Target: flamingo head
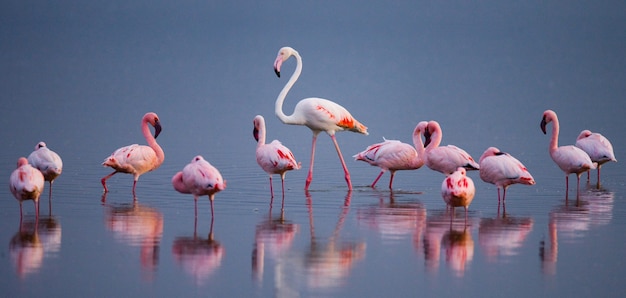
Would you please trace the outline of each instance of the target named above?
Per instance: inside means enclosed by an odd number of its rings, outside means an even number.
[[[28,160],[24,157],[20,157],[17,162],[17,168],[20,168],[21,166],[28,165]]]
[[[259,115],[256,115],[253,121],[254,128],[253,129],[253,135],[256,141],[258,142],[259,140],[259,135],[260,127],[264,126],[264,120],[263,116]]]
[[[42,141],[36,144],[38,145],[35,146],[35,150],[37,150],[41,148],[46,147],[46,143]]]
[[[542,120],[540,124],[541,129],[544,134],[547,134],[546,129],[547,124],[551,122],[557,117],[555,112],[551,110],[547,110],[545,111],[544,111]]]
[[[585,130],[581,131],[581,132],[577,138],[577,140],[580,140],[588,137],[592,135],[592,132],[589,130]]]
[[[279,50],[278,54],[274,63],[274,70],[277,76],[280,77],[280,70],[282,63],[292,56],[293,55],[297,53],[293,48],[289,47],[284,47]]]
[[[152,112],[147,112],[144,116],[142,120],[143,122],[147,122],[155,128],[155,132],[154,137],[156,139],[160,133],[162,129],[159,119],[159,118],[156,113]]]
[[[504,154],[505,153],[500,152],[500,151],[498,148],[494,147],[490,147],[486,149],[482,155],[479,160],[479,162],[482,162],[485,158]]]
[[[431,141],[432,131],[429,130],[428,126],[426,126],[423,132],[425,138],[424,147],[427,147],[430,143]]]

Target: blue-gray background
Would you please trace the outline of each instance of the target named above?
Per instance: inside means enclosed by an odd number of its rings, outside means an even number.
[[[320,1],[299,3],[268,1],[183,1],[174,3],[149,1],[4,1],[0,2],[0,139],[4,140],[0,163],[0,177],[8,178],[18,157],[28,155],[38,141],[45,141],[65,159],[64,172],[55,185],[53,207],[63,226],[63,249],[37,275],[21,280],[14,274],[6,244],[0,254],[3,293],[41,296],[46,293],[165,295],[203,293],[218,295],[278,295],[271,282],[258,290],[251,281],[249,253],[252,248],[254,226],[267,211],[267,177],[255,164],[252,119],[257,113],[266,116],[269,140],[277,138],[292,149],[305,168],[287,175],[287,203],[294,211],[291,219],[301,225],[300,238],[307,234],[308,219],[302,187],[309,161],[311,133],[306,128],[283,125],[274,116],[274,100],[296,64],[293,60],[284,64],[282,78],[276,78],[271,67],[279,47],[292,45],[304,58],[304,72],[286,99],[284,110],[289,115],[298,99],[317,95],[340,103],[369,128],[370,137],[343,132],[337,135],[358,191],[351,204],[377,204],[378,196],[365,186],[377,175],[377,169],[350,160],[350,156],[384,137],[409,142],[412,128],[421,120],[439,120],[444,130],[444,144],[460,145],[477,159],[486,147],[496,146],[515,155],[527,165],[537,180],[535,187],[512,187],[509,211],[534,218],[536,224],[523,252],[501,269],[511,274],[509,280],[494,272],[498,267],[475,256],[465,279],[442,274],[438,283],[427,279],[415,252],[408,256],[370,237],[351,211],[344,228],[369,240],[366,256],[349,280],[330,295],[414,295],[423,290],[437,295],[462,293],[499,295],[508,289],[518,289],[523,296],[539,293],[593,294],[610,295],[620,292],[625,271],[618,265],[624,258],[623,219],[624,176],[621,163],[604,166],[604,184],[615,200],[610,225],[569,250],[561,244],[557,274],[547,285],[541,274],[537,247],[547,234],[548,212],[563,203],[563,175],[547,155],[548,138],[538,130],[542,111],[553,108],[561,119],[561,144],[572,144],[582,128],[601,132],[612,140],[618,160],[623,159],[626,140],[623,135],[626,85],[626,4],[621,1],[476,1]],[[141,177],[138,187],[139,201],[163,211],[165,220],[159,270],[154,282],[144,282],[128,268],[139,270],[137,258],[116,251],[139,253],[115,241],[103,226],[100,178],[110,172],[99,165],[113,150],[124,145],[144,142],[139,132],[139,119],[146,111],[158,112],[165,129],[159,139],[167,158],[159,170]],[[227,190],[217,195],[215,231],[227,248],[222,267],[213,275],[208,289],[186,282],[180,269],[171,264],[170,244],[175,235],[193,233],[193,200],[172,190],[168,179],[199,153],[220,169],[229,184]],[[330,235],[345,194],[345,182],[329,139],[322,135],[318,144],[313,200],[326,202],[316,213],[318,231]],[[438,192],[442,176],[426,168],[397,175],[397,188],[408,190],[403,199],[423,202],[427,208],[443,208]],[[6,188],[2,191],[0,243],[7,243],[19,227],[18,205]],[[473,175],[479,193],[473,207],[476,217],[495,214],[495,188]],[[112,202],[130,202],[131,176],[111,178]],[[208,232],[207,202],[203,199],[199,225]],[[495,286],[487,277],[498,277],[502,287]],[[388,257],[393,265],[381,266]],[[379,187],[384,191],[387,175]]]

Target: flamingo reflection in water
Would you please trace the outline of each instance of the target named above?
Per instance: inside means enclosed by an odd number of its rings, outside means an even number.
[[[504,213],[501,217],[499,214],[494,218],[480,218],[478,235],[479,239],[479,244],[487,256],[488,261],[498,261],[498,256],[509,257],[517,255],[528,235],[532,231],[533,225],[533,219],[530,217],[514,217]]]
[[[553,275],[556,274],[556,266],[558,257],[559,241],[563,244],[568,244],[581,241],[591,229],[601,226],[609,224],[612,219],[612,213],[614,201],[614,193],[603,189],[598,189],[594,187],[590,187],[580,193],[580,195],[574,204],[567,201],[567,196],[564,204],[556,207],[550,212],[548,228],[548,240],[545,239],[540,242],[540,258],[542,262],[542,269],[545,274]]]
[[[460,277],[464,276],[468,263],[472,261],[474,253],[474,241],[471,234],[473,218],[455,218],[448,214],[449,210],[439,210],[434,212],[426,219],[426,227],[423,240],[424,244],[424,255],[427,269],[432,273],[438,271],[440,263],[441,251],[445,249],[445,261],[455,274]]]
[[[276,261],[275,273],[278,296],[298,296],[302,295],[301,291],[324,291],[334,289],[344,284],[356,263],[365,257],[366,244],[362,241],[342,240],[340,233],[349,212],[349,206],[352,192],[348,191],[340,214],[331,236],[327,239],[320,239],[315,232],[312,197],[309,192],[305,192],[309,217],[310,239],[309,246],[301,250],[295,250],[281,256]]]
[[[140,259],[142,268],[145,274],[144,278],[148,280],[152,280],[157,269],[159,257],[159,248],[163,230],[163,214],[156,209],[139,203],[135,197],[132,203],[106,206],[105,223],[106,227],[114,233],[114,238],[133,247],[140,247]],[[107,199],[103,197],[103,202]]]
[[[18,232],[10,240],[9,247],[11,260],[15,267],[17,274],[20,278],[24,278],[29,275],[37,272],[42,268],[44,257],[55,256],[59,253],[61,245],[61,225],[55,217],[51,216],[40,216],[39,219],[27,219],[21,220]]]
[[[268,254],[268,259],[274,260],[276,272],[280,272],[283,265],[282,258],[288,254],[291,248],[296,235],[300,226],[285,218],[284,208],[281,208],[279,217],[272,217],[272,204],[270,204],[269,213],[268,217],[263,219],[256,227],[254,248],[252,254],[252,267],[253,273],[257,282],[262,282],[265,267],[266,253]],[[287,284],[281,280],[277,280],[278,288],[283,292],[289,289]],[[277,279],[280,277],[276,276]]]
[[[425,228],[427,212],[424,206],[421,202],[413,200],[409,201],[400,201],[396,200],[395,196],[398,192],[389,191],[389,203],[385,203],[384,193],[379,193],[379,203],[359,209],[357,212],[357,218],[358,222],[378,231],[382,236],[383,240],[389,240],[391,241],[404,239],[408,235],[412,235],[416,242],[416,248],[419,249],[419,241],[421,240],[422,234]]]
[[[197,235],[197,217],[194,222],[194,231],[192,237],[186,236],[176,237],[173,243],[172,250],[173,257],[178,265],[185,271],[194,278],[195,284],[199,286],[203,285],[221,265],[225,250],[221,243],[214,238],[214,229],[213,231],[214,221],[211,217],[210,231],[207,238],[202,238]]]

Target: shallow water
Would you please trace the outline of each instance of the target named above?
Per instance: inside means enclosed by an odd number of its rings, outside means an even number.
[[[2,28],[2,39],[14,41],[0,45],[0,83],[2,87],[0,175],[8,178],[19,156],[27,156],[39,141],[44,141],[65,160],[63,173],[55,182],[51,201],[42,194],[40,222],[35,223],[33,203],[24,202],[25,214],[20,226],[19,206],[6,187],[0,193],[0,287],[6,296],[193,296],[459,296],[617,296],[623,287],[626,219],[623,127],[626,42],[613,22],[625,23],[618,10],[574,8],[565,11],[535,3],[547,16],[529,24],[516,14],[533,15],[533,7],[470,8],[484,20],[478,23],[449,7],[366,7],[347,17],[348,25],[325,13],[328,7],[307,7],[331,23],[311,33],[306,25],[315,22],[296,11],[284,17],[296,27],[282,32],[273,17],[276,7],[237,10],[227,5],[149,9],[101,4],[51,12],[48,21],[36,21],[47,14],[13,5],[6,10],[13,15]],[[452,220],[439,193],[444,176],[427,168],[396,173],[393,192],[387,189],[389,174],[383,176],[375,189],[368,187],[380,170],[350,157],[384,137],[410,143],[413,127],[422,119],[441,122],[444,144],[457,144],[477,159],[488,146],[495,146],[523,161],[538,183],[533,186],[512,185],[507,192],[506,212],[499,211],[496,188],[480,180],[477,172],[470,172],[477,193],[466,217],[459,207]],[[304,72],[287,98],[284,109],[288,115],[298,99],[317,95],[338,101],[369,128],[370,136],[342,132],[336,135],[352,176],[354,190],[348,193],[332,142],[325,134],[319,134],[314,177],[309,193],[303,190],[309,161],[311,132],[305,127],[283,125],[274,115],[274,99],[295,67],[295,61],[285,62],[280,80],[270,70],[278,48],[289,43],[304,57]],[[573,144],[582,128],[600,132],[612,141],[619,162],[603,165],[601,188],[595,188],[595,171],[588,184],[584,174],[578,195],[571,175],[567,201],[564,177],[547,152],[549,138],[538,129],[544,109],[555,109],[561,120],[560,144]],[[139,178],[136,197],[131,194],[132,176],[119,173],[108,181],[110,191],[104,198],[100,179],[111,172],[100,164],[115,148],[134,143],[146,144],[140,133],[139,119],[147,111],[158,112],[164,129],[158,139],[166,154],[162,167]],[[304,169],[287,173],[284,203],[281,198],[279,178],[274,178],[276,197],[271,201],[267,176],[255,162],[252,120],[257,113],[266,117],[269,141],[277,137],[292,150]],[[229,185],[215,197],[215,218],[211,217],[208,198],[198,200],[198,219],[194,219],[193,197],[174,192],[170,179],[199,153],[218,168]],[[383,15],[372,23],[365,22],[374,11]],[[138,17],[125,19],[119,12],[134,12]],[[389,35],[389,25],[398,30]]]

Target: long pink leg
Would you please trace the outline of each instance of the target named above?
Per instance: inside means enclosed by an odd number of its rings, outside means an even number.
[[[101,179],[101,182],[104,188],[104,191],[105,193],[108,192],[108,189],[106,185],[106,180],[107,180],[112,176],[118,172],[116,171],[115,171],[110,174],[106,176]]]
[[[269,175],[270,190],[271,194],[271,198],[273,198],[274,197],[273,188],[272,175]]]
[[[136,190],[137,179],[134,179],[133,184],[132,193],[134,198],[136,195],[135,189]]]
[[[285,188],[284,185],[284,180],[285,174],[283,174],[285,173],[281,174],[281,179],[282,191],[282,195],[284,201]]]
[[[309,170],[306,180],[305,186],[305,190],[308,190],[311,182],[312,181],[313,167],[314,163],[315,151],[316,144],[317,134],[314,133],[313,135],[312,144],[311,154]]]
[[[373,189],[380,178],[381,178],[385,171],[383,170],[382,170],[374,181],[371,185],[371,186]]]
[[[566,201],[568,198],[568,188],[569,190],[568,181],[568,176],[570,176],[566,174]]]
[[[349,172],[346,165],[340,150],[338,143],[337,143],[335,135],[331,135],[331,139],[332,139],[339,157],[345,174],[345,179],[348,185],[348,190],[352,190],[352,186]]]
[[[211,214],[212,220],[213,222],[214,214],[214,198],[213,196],[215,195],[211,195],[210,198],[211,210]]]
[[[391,171],[390,174],[389,190],[390,189],[392,189],[392,185],[395,174],[395,171]]]

